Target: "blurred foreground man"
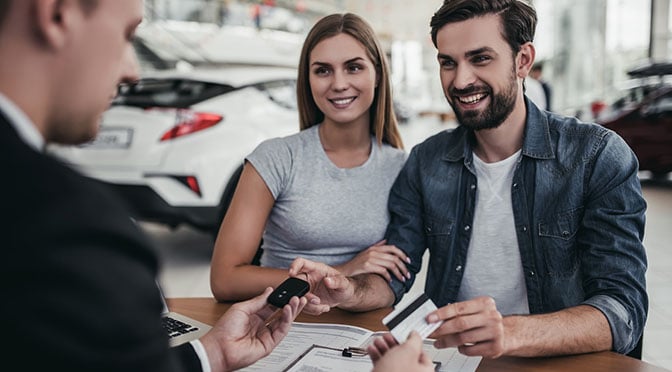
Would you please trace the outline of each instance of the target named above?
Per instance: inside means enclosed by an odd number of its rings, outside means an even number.
[[[138,66],[132,45],[135,29],[142,20],[142,0],[0,0],[0,154],[3,178],[0,188],[3,223],[0,228],[4,266],[0,275],[0,314],[5,323],[3,331],[5,345],[0,352],[3,370],[110,371],[220,371],[236,369],[250,364],[269,353],[288,332],[292,322],[307,300],[295,298],[284,308],[282,318],[266,327],[265,320],[273,311],[265,305],[270,288],[259,297],[236,305],[200,340],[171,349],[160,321],[162,305],[155,279],[158,268],[157,258],[149,242],[138,230],[114,195],[43,153],[45,142],[76,144],[91,140],[96,134],[101,113],[107,109],[119,83],[131,83],[138,79]]]
[[[390,222],[386,235],[387,243],[405,251],[412,261],[407,266],[413,275],[419,273],[425,248],[430,250],[425,292],[440,308],[426,319],[444,322],[433,334],[437,347],[458,347],[461,353],[494,358],[504,355],[535,357],[611,350],[624,354],[636,347],[643,331],[648,309],[648,299],[645,286],[646,254],[642,244],[646,205],[640,190],[637,159],[623,140],[613,132],[598,125],[582,123],[575,119],[542,112],[524,94],[524,84],[535,58],[534,38],[536,11],[526,2],[518,0],[447,0],[431,19],[431,36],[436,46],[443,91],[460,124],[454,131],[443,131],[415,147],[392,188],[389,200]],[[415,279],[400,281],[393,277],[389,286],[377,278],[345,278],[332,268],[299,258],[289,270],[292,275],[306,274],[323,303],[335,306],[366,296],[376,301],[372,306],[384,306],[399,301]],[[384,363],[393,347],[383,342],[371,351],[376,363]],[[423,361],[416,354],[413,361]]]

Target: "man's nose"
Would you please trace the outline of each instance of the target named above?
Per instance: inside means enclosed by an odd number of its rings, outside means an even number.
[[[475,84],[476,78],[473,70],[470,66],[466,65],[458,65],[455,70],[455,74],[452,86],[457,89],[464,89],[470,86]]]
[[[122,72],[121,81],[123,83],[134,83],[140,79],[140,67],[138,59],[136,54],[133,48],[130,47],[125,59]]]

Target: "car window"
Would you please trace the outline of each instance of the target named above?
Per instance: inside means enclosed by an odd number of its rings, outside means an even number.
[[[228,85],[204,82],[186,79],[148,79],[142,79],[137,83],[121,90],[113,102],[113,105],[123,105],[143,108],[154,107],[187,108],[195,104],[218,95],[225,94],[235,89]]]
[[[296,84],[295,80],[279,80],[277,81],[273,81],[261,83],[256,85],[258,89],[267,94],[270,100],[285,108],[293,109],[297,109],[296,96]]]
[[[672,112],[672,95],[668,94],[655,100],[648,105],[645,109],[645,115],[652,115]]]
[[[651,88],[647,86],[637,86],[629,89],[622,97],[613,103],[614,108],[624,108],[632,106],[641,103],[649,92]]]

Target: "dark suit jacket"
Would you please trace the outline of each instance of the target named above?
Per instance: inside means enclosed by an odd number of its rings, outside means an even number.
[[[151,244],[130,219],[120,199],[98,183],[81,175],[49,156],[35,151],[21,140],[15,130],[0,111],[0,208],[2,215],[0,242],[2,262],[0,273],[0,314],[5,324],[0,329],[5,346],[0,349],[0,369],[7,371],[173,371],[200,370],[200,363],[191,344],[169,350],[167,338],[160,324],[161,302],[155,279],[158,267],[158,260]]]

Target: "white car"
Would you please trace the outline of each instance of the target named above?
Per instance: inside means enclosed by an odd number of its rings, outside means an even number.
[[[159,222],[174,226],[184,223],[216,233],[233,194],[245,157],[263,140],[299,132],[299,124],[295,95],[296,69],[262,66],[232,66],[208,70],[194,70],[189,72],[163,71],[144,76],[139,83],[121,92],[110,109],[104,114],[99,134],[95,140],[85,145],[69,147],[51,146],[50,151],[85,174],[110,185],[131,205],[136,219]]]

